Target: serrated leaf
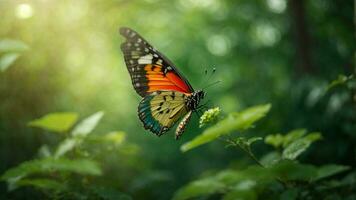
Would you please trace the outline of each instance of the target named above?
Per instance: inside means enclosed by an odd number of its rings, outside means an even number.
[[[54,155],[55,158],[57,158],[64,155],[65,154],[70,151],[76,146],[77,142],[78,141],[74,138],[70,138],[66,139],[59,144],[56,151]]]
[[[283,146],[284,148],[288,146],[289,144],[302,137],[307,133],[307,130],[305,129],[296,129],[294,130],[293,130],[289,132],[284,136],[283,141]]]
[[[104,113],[100,111],[88,117],[81,122],[76,126],[72,132],[72,135],[75,136],[80,136],[82,137],[87,135],[95,128],[102,117]]]
[[[350,169],[350,167],[348,166],[341,165],[329,164],[331,165],[326,165],[319,167],[318,171],[317,172],[317,177],[313,180],[315,181],[332,176],[339,173],[343,172]]]
[[[64,112],[60,113],[54,113],[48,114],[38,119],[32,121],[28,123],[29,126],[36,127],[48,130],[50,131],[59,132],[59,133],[68,131],[73,125],[77,120],[78,116],[78,114],[70,112]]]
[[[245,130],[250,127],[257,121],[262,118],[267,114],[270,109],[271,105],[270,104],[262,105],[251,107],[239,113],[234,113],[229,115],[224,119],[207,129],[201,134],[190,141],[181,146],[181,151],[185,152],[189,150],[197,147],[203,144],[210,142],[223,135],[229,134],[234,131],[241,131]]]
[[[18,166],[10,169],[5,172],[1,177],[2,181],[3,180],[11,181],[16,179],[17,181],[29,175],[40,173],[49,173],[55,171],[63,171],[81,174],[90,175],[101,175],[101,170],[98,164],[92,160],[84,159],[68,160],[70,159],[62,158],[57,159],[51,158],[44,158],[46,159],[34,160],[24,162]]]
[[[304,137],[294,141],[285,148],[282,154],[282,158],[284,159],[288,159],[293,160],[297,158],[300,154],[307,150],[308,147],[314,142],[322,138],[320,133],[310,133]]]
[[[296,141],[287,146],[287,148],[283,150],[282,157],[284,159],[288,159],[293,160],[295,159],[302,153],[310,146],[311,142],[306,140],[300,139]]]
[[[0,40],[0,51],[8,52],[11,51],[24,51],[29,49],[29,47],[23,42],[18,40],[8,39],[2,39],[4,40]]]
[[[3,72],[9,68],[17,59],[20,55],[19,53],[8,53],[0,57],[0,72]]]

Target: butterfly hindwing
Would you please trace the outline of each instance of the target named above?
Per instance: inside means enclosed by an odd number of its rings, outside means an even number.
[[[177,120],[188,112],[188,111],[185,105],[185,100],[189,95],[180,92],[170,91],[158,91],[153,93],[143,98],[139,105],[138,110],[140,120],[143,122],[145,129],[148,129],[157,135],[161,135],[170,129],[174,125]]]
[[[170,90],[185,93],[192,93],[194,90],[186,79],[181,75],[173,64],[163,55],[154,48],[136,32],[128,28],[121,28],[120,32],[127,40],[121,45],[121,49],[124,55],[125,62],[131,77],[132,83],[137,93],[143,97],[155,91],[164,90]]]

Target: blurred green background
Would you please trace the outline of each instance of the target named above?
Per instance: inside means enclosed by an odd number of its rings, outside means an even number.
[[[144,130],[137,116],[137,107],[140,99],[133,89],[119,46],[124,40],[118,33],[119,26],[127,26],[137,31],[161,52],[171,59],[196,89],[204,87],[204,71],[215,67],[217,71],[212,80],[222,80],[220,84],[207,89],[207,98],[212,101],[208,106],[219,106],[224,113],[240,110],[248,106],[272,102],[272,112],[250,132],[262,136],[273,133],[286,132],[295,128],[305,128],[309,130],[322,132],[324,139],[303,155],[302,160],[313,164],[334,163],[355,166],[356,121],[354,92],[345,87],[337,87],[325,94],[324,88],[340,74],[351,75],[354,71],[354,52],[356,44],[354,36],[353,13],[353,4],[352,0],[338,1],[315,0],[311,1],[292,0],[142,0],[74,0],[1,0],[0,5],[0,40],[11,39],[24,42],[28,47],[9,68],[0,72],[0,174],[26,160],[31,160],[43,144],[55,144],[61,139],[57,135],[28,127],[27,123],[48,113],[68,111],[79,113],[82,118],[101,110],[106,114],[94,132],[100,134],[117,130],[126,132],[127,140],[138,147],[135,154],[117,154],[114,150],[101,156],[105,160],[102,184],[109,185],[139,199],[169,199],[178,188],[200,175],[203,171],[217,169],[231,165],[242,165],[249,160],[239,152],[222,148],[218,141],[183,154],[178,150],[182,144],[202,132],[198,127],[198,118],[194,116],[181,140],[175,141],[172,132],[159,138]],[[11,198],[38,197],[36,192],[25,188],[6,194],[6,182],[0,182],[0,197]],[[261,156],[269,147],[261,144],[255,151]]]

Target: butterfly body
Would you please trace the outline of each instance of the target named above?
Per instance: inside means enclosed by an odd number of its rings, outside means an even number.
[[[120,46],[123,52],[126,65],[131,77],[133,87],[139,95],[143,97],[138,107],[138,116],[143,123],[144,127],[159,136],[168,131],[177,121],[183,117],[176,130],[176,139],[178,139],[184,131],[187,124],[190,119],[192,114],[197,108],[201,100],[206,94],[201,90],[195,91],[186,79],[180,74],[175,66],[163,55],[154,48],[144,39],[134,31],[128,28],[121,28],[120,32],[127,40]]]

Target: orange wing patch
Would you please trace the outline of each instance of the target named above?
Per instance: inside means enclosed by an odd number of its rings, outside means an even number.
[[[181,92],[185,93],[189,93],[189,87],[182,81],[180,77],[179,77],[175,74],[171,72],[164,74],[162,70],[162,66],[158,65],[147,64],[144,68],[146,72],[146,77],[148,81],[148,87],[149,87],[147,92],[153,92],[159,90],[172,90]]]

